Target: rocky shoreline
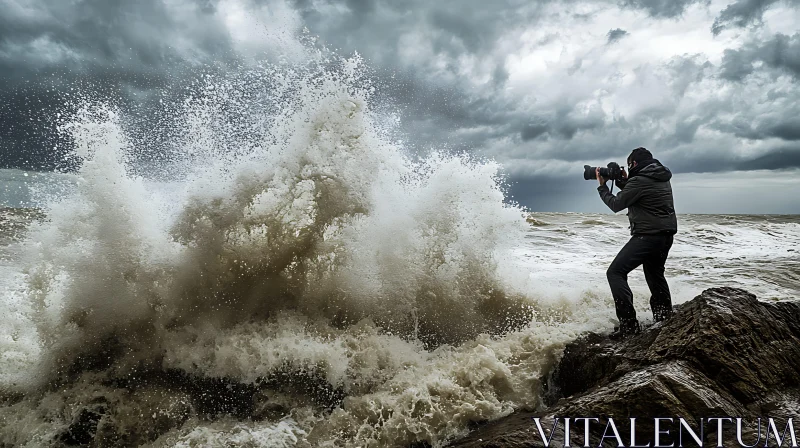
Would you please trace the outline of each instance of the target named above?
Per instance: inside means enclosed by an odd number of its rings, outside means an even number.
[[[678,445],[674,437],[678,427],[675,422],[679,417],[694,423],[710,417],[739,417],[743,419],[743,438],[748,446],[758,438],[757,418],[774,418],[781,433],[788,418],[800,419],[800,301],[760,302],[749,292],[732,288],[712,288],[692,300],[676,307],[676,315],[667,321],[653,326],[634,337],[615,344],[602,335],[590,334],[568,345],[557,367],[548,379],[544,393],[546,410],[534,412],[519,412],[479,427],[466,437],[452,443],[450,447],[471,448],[544,446],[534,418],[539,418],[548,437],[555,418],[598,417],[589,426],[591,445],[598,446],[611,418],[626,442],[631,438],[629,419],[636,416],[635,435],[637,444],[654,446],[654,417],[673,417],[671,434],[661,434],[661,446]],[[723,446],[737,446],[735,423],[724,423],[723,428],[734,425],[723,433]],[[585,421],[571,428],[572,446],[583,446]],[[717,446],[717,426],[705,429],[703,446]],[[555,429],[550,447],[564,447],[564,424]],[[618,446],[615,438],[605,438],[601,446]],[[684,433],[684,446],[697,446],[696,442],[687,443]]]

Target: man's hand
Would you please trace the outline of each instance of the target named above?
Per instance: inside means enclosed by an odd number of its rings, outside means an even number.
[[[596,178],[598,179],[600,187],[606,184],[608,180],[600,176],[600,167],[596,168]]]
[[[625,168],[621,168],[621,176],[623,181],[626,181],[628,177],[627,173],[626,172]]]

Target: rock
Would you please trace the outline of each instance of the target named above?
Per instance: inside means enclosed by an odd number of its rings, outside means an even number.
[[[77,406],[73,414],[71,422],[55,439],[64,446],[86,446],[101,447],[124,446],[137,446],[154,440],[171,429],[180,427],[194,412],[191,402],[192,397],[180,391],[159,387],[145,387],[134,390],[101,388],[95,390],[97,395],[88,402]]]
[[[69,388],[67,393],[72,396],[76,406],[66,421],[71,421],[56,437],[55,441],[65,446],[89,446],[96,447],[139,446],[153,441],[170,430],[180,428],[190,417],[209,421],[230,416],[242,420],[253,418],[255,386],[248,384],[242,384],[226,378],[199,378],[177,371],[153,371],[132,373],[120,379],[104,380],[94,387],[89,385],[101,374],[87,373]]]
[[[734,288],[708,289],[691,301],[676,307],[676,314],[665,322],[655,325],[632,338],[615,344],[603,335],[590,334],[568,345],[561,360],[549,379],[544,395],[547,408],[534,412],[519,412],[481,427],[466,437],[451,444],[455,447],[521,447],[542,446],[533,418],[539,416],[548,432],[554,417],[600,417],[600,421],[590,427],[594,447],[599,443],[608,418],[614,418],[625,441],[629,440],[629,417],[637,417],[636,434],[638,444],[653,443],[655,417],[681,417],[693,423],[702,418],[725,416],[741,417],[755,425],[755,418],[768,416],[780,419],[800,417],[800,302],[760,303],[753,294]],[[555,434],[553,446],[563,446],[564,435],[563,428]],[[583,425],[579,431],[573,430],[573,445],[583,442]],[[708,440],[714,442],[713,431],[707,431]],[[672,443],[669,437],[663,437],[662,444]]]
[[[242,421],[280,420],[289,415],[295,404],[320,405],[332,408],[343,401],[344,392],[331,386],[320,377],[313,375],[299,376],[287,371],[262,380],[258,384],[242,383],[230,378],[208,378],[194,376],[180,370],[153,370],[129,372],[122,377],[109,379],[101,372],[84,372],[76,375],[72,383],[60,383],[70,404],[64,411],[67,425],[55,435],[55,446],[80,446],[101,447],[138,446],[152,442],[171,430],[179,429],[190,419],[209,422],[221,419],[232,419]],[[5,446],[0,439],[0,447]]]
[[[81,408],[75,416],[72,422],[64,432],[59,436],[59,440],[64,444],[68,446],[74,446],[87,445],[95,439],[98,423],[107,411],[107,407],[105,403],[96,403]]]

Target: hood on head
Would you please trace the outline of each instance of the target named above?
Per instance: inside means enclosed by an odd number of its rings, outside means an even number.
[[[665,182],[670,180],[672,176],[671,171],[666,167],[656,160],[641,169],[638,173],[638,175],[648,177],[661,182]]]

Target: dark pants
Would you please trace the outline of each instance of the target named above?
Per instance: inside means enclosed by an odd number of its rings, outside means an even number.
[[[664,275],[666,258],[673,243],[673,234],[661,234],[659,235],[634,235],[620,251],[608,269],[607,276],[614,300],[616,309],[616,313],[621,322],[630,321],[636,318],[633,302],[633,296],[627,282],[627,274],[639,266],[643,265],[644,274],[651,293],[650,305],[654,315],[654,320],[659,321],[669,317],[672,312],[671,296],[667,282]]]

